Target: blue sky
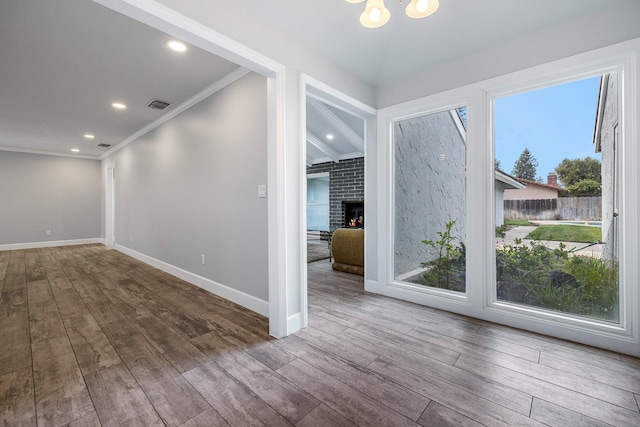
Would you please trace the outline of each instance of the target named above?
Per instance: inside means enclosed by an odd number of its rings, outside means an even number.
[[[572,159],[590,157],[601,160],[601,154],[594,153],[593,135],[597,105],[600,76],[501,98],[495,101],[495,147],[496,159],[501,161],[502,170],[511,174],[514,164],[524,149],[528,148],[539,163],[536,174],[546,180],[547,175],[565,158]]]

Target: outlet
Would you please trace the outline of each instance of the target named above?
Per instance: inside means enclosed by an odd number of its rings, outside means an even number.
[[[52,236],[52,230],[47,230],[46,233],[47,236]]]
[[[262,185],[258,185],[258,198],[266,198],[266,185],[264,184],[260,184]]]
[[[204,265],[205,265],[205,256],[203,253],[201,256],[201,264]]]

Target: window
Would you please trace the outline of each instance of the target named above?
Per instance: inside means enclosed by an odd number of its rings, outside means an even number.
[[[378,207],[377,245],[386,252],[386,261],[377,267],[380,281],[365,284],[371,291],[457,313],[635,355],[640,341],[640,279],[638,231],[640,204],[638,193],[640,151],[637,147],[637,72],[634,66],[640,42],[617,45],[472,84],[380,110],[378,115],[380,144],[375,163],[385,166],[379,180],[373,182],[386,199]],[[571,175],[572,166],[582,173],[596,165],[590,176]],[[457,144],[456,133],[465,137]],[[445,126],[452,120],[460,126]],[[550,112],[543,121],[536,118]]]
[[[318,174],[311,174],[307,176],[307,229],[311,231],[329,231],[329,189],[330,179],[328,173],[320,173]]]
[[[493,102],[493,123],[497,173],[509,173],[522,187],[504,190],[504,218],[497,230],[495,300],[564,314],[620,324],[617,243],[615,222],[616,176],[615,125],[618,119],[617,73],[608,73],[588,78],[495,98]]]
[[[466,264],[465,238],[466,216],[466,107],[420,115],[395,122],[393,126],[394,145],[394,277],[398,281],[455,292],[466,292]]]

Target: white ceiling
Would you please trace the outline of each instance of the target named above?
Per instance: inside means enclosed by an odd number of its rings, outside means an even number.
[[[158,98],[178,105],[235,69],[236,65],[192,46],[186,54],[177,54],[165,48],[168,36],[88,0],[5,0],[0,3],[0,147],[70,155],[70,148],[80,148],[80,155],[96,158],[106,151],[98,143],[117,145],[165,113],[144,106],[151,98]],[[638,0],[441,0],[440,9],[430,17],[418,21],[407,18],[397,0],[385,1],[392,14],[389,24],[377,29],[364,29],[357,20],[365,4],[350,4],[343,0],[235,0],[331,60],[373,85],[378,85],[478,51],[517,37],[593,13],[609,6]],[[362,121],[328,105],[329,110],[344,123],[340,125],[309,107],[308,130],[342,159],[362,154],[352,133],[362,135]],[[308,163],[331,159],[326,152],[308,144]],[[116,111],[109,105],[116,100],[129,104],[127,111]],[[95,133],[96,139],[90,142],[83,138],[84,133]],[[334,141],[326,140],[327,132],[335,135]]]
[[[98,143],[117,144],[235,69],[238,66],[192,46],[181,55],[166,48],[167,35],[88,0],[2,0],[0,6],[0,147],[71,155],[71,148],[78,148],[82,156],[97,157],[108,149],[96,147]],[[175,103],[163,112],[145,106],[153,97]],[[129,106],[126,111],[115,110],[109,105],[115,101],[123,102]],[[95,134],[96,138],[90,141],[82,137],[86,133]]]
[[[386,0],[385,4],[391,13],[391,19],[385,26],[375,29],[368,29],[361,26],[358,20],[365,4],[352,4],[342,0],[235,0],[254,9],[267,20],[286,31],[321,54],[372,84],[376,85],[424,70],[438,64],[453,60],[527,34],[596,12],[615,4],[637,1],[632,0],[440,0],[439,10],[432,16],[422,19],[411,19],[404,14],[404,7],[410,0],[403,0],[403,6],[398,5],[396,0]]]
[[[307,99],[306,111],[307,155],[307,165],[355,158],[364,157],[364,120],[330,104],[324,102],[310,95]]]

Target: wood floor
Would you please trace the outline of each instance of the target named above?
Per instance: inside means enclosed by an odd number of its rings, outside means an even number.
[[[267,319],[100,245],[0,252],[0,424],[36,426],[153,425],[186,426],[246,425],[349,426],[426,426],[601,425],[640,426],[640,363],[638,359],[447,313],[363,292],[362,277],[330,271],[328,260],[309,264],[310,327],[282,340],[273,340],[267,334]]]

